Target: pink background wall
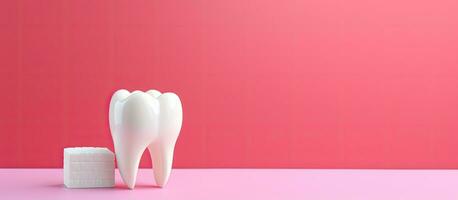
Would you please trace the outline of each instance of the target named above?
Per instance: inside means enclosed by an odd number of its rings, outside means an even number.
[[[61,167],[63,146],[112,146],[107,117],[109,97],[118,88],[146,90],[152,88],[176,92],[181,96],[184,108],[184,125],[176,148],[175,167],[262,167],[337,168],[458,168],[458,4],[457,0],[374,0],[229,0],[23,0],[14,1],[0,0],[0,90],[0,167]],[[142,165],[151,166],[146,153]]]

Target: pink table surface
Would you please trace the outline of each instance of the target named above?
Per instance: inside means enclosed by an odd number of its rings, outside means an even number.
[[[151,169],[143,169],[139,171],[136,187],[133,191],[125,188],[117,172],[116,177],[116,187],[101,189],[69,189],[64,187],[62,169],[0,169],[0,199],[67,199],[71,200],[110,199],[147,199],[156,200],[167,199],[171,200],[178,199],[218,199],[222,200],[231,199],[301,199],[320,200],[325,199],[374,200],[381,199],[385,200],[404,199],[420,200],[419,199],[437,200],[458,199],[458,171],[454,170],[316,170],[294,169],[174,169],[168,185],[162,189],[154,186],[153,174]]]

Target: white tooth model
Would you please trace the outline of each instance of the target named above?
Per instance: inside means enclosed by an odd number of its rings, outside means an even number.
[[[171,173],[172,167],[174,147],[180,131],[182,123],[182,106],[179,97],[173,93],[166,93],[162,94],[156,90],[150,90],[146,92],[137,91],[131,92],[123,89],[115,92],[112,97],[110,104],[109,115],[109,119],[111,134],[113,139],[117,164],[124,182],[130,189],[134,188],[140,160],[145,149],[148,148],[153,162],[155,179],[157,184],[162,187],[166,184]]]

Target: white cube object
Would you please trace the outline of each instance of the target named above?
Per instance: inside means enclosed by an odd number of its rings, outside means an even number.
[[[95,147],[76,147],[72,148],[64,148],[64,185],[69,188],[84,188],[107,187],[113,187],[115,182],[115,176],[114,153],[107,148]]]

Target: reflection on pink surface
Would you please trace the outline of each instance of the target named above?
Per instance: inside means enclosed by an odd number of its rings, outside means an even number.
[[[156,200],[165,199],[232,199],[311,199],[315,200],[328,199],[374,200],[415,199],[436,199],[445,200],[458,198],[458,171],[454,170],[314,170],[292,169],[175,169],[169,183],[165,188],[161,189],[154,186],[153,175],[150,169],[140,170],[135,190],[129,190],[122,183],[117,173],[116,188],[96,189],[67,189],[62,185],[62,169],[0,169],[0,191],[1,199],[86,199],[152,199]]]

